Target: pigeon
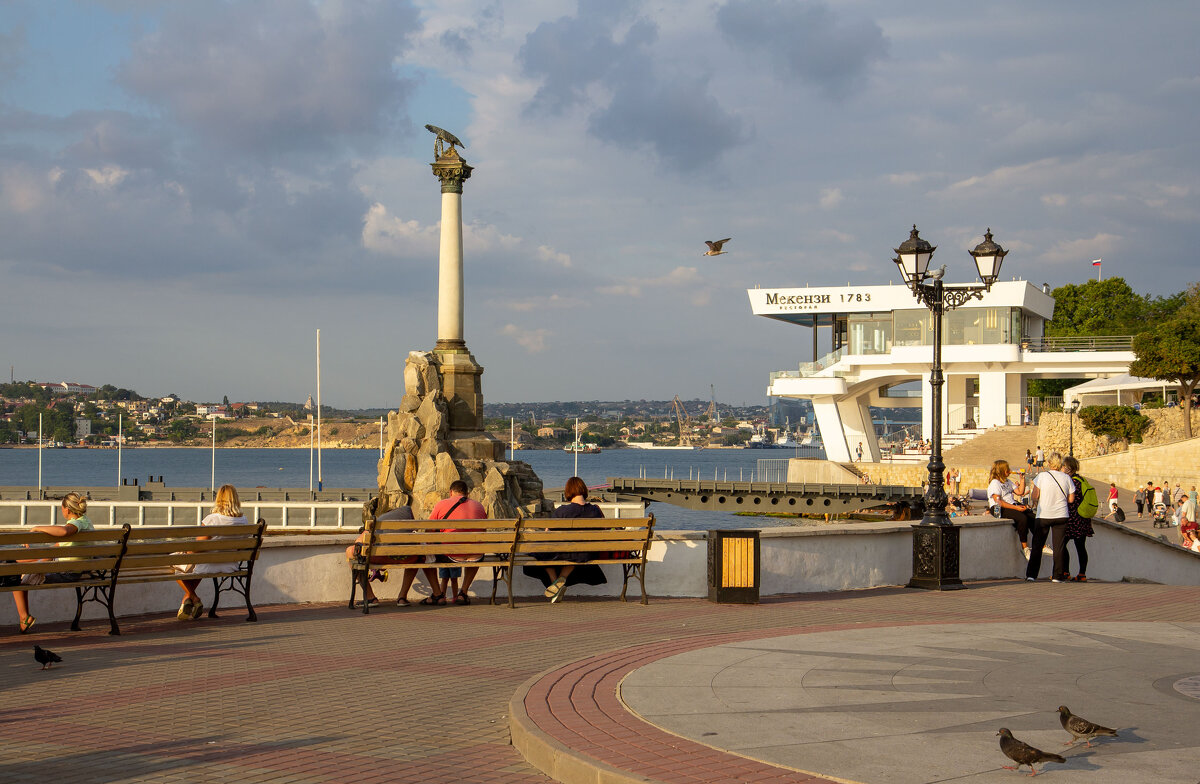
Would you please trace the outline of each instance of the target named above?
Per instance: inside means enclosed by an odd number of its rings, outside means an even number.
[[[1028,765],[1031,771],[1030,776],[1036,776],[1038,771],[1032,766],[1036,763],[1050,762],[1066,763],[1065,758],[1059,755],[1042,751],[1027,744],[1013,737],[1010,730],[1006,728],[1000,728],[997,733],[1000,737],[1000,748],[1007,757],[1018,764],[1014,766],[1001,766],[1010,770],[1019,770],[1021,765]]]
[[[1063,745],[1073,745],[1080,739],[1086,739],[1088,747],[1091,747],[1091,739],[1101,735],[1112,736],[1117,736],[1117,730],[1098,725],[1072,713],[1066,706],[1059,706],[1060,721],[1064,729],[1073,735],[1073,740]]]
[[[946,265],[942,265],[939,269],[935,270],[930,273],[930,277],[935,280],[941,280],[944,276],[947,268]]]
[[[63,661],[59,655],[52,651],[44,649],[36,645],[34,647],[34,656],[36,661],[44,666],[41,667],[44,670],[51,667],[53,663]]]
[[[723,254],[728,252],[722,250],[724,243],[729,242],[732,238],[727,238],[715,241],[706,241],[709,250],[701,255],[710,256],[714,256]]]

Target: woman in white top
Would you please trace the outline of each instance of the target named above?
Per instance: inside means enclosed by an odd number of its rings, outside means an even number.
[[[196,590],[205,574],[221,571],[227,568],[228,564],[198,564],[187,574],[195,576],[177,581],[184,591],[184,597],[177,615],[178,620],[195,620],[200,618],[205,608]],[[241,510],[240,499],[236,490],[232,485],[227,484],[220,487],[217,491],[211,513],[201,521],[201,526],[244,525],[247,521]],[[196,540],[206,540],[212,537],[201,536]]]
[[[1033,540],[1026,576],[1027,581],[1036,581],[1039,572],[1042,549],[1048,537],[1052,537],[1053,561],[1052,582],[1063,582],[1067,571],[1065,544],[1065,529],[1069,518],[1068,503],[1074,499],[1073,484],[1071,478],[1061,470],[1063,457],[1057,452],[1051,452],[1046,457],[1046,468],[1034,479],[1031,500],[1037,509]]]
[[[1030,526],[1030,517],[1027,506],[1021,501],[1025,491],[1025,471],[1021,471],[1015,485],[1012,479],[1012,472],[1006,460],[995,460],[990,473],[990,480],[987,490],[990,507],[1000,507],[999,517],[1012,520],[1018,535],[1025,558],[1029,559],[1028,533]]]

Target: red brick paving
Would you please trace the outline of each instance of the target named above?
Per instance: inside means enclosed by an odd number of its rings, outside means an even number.
[[[309,784],[356,781],[548,782],[509,745],[507,703],[518,686],[538,673],[562,664],[545,683],[540,706],[530,691],[529,710],[599,760],[668,782],[702,782],[717,764],[729,781],[729,765],[737,765],[739,781],[805,781],[802,775],[710,749],[657,730],[626,713],[615,695],[619,677],[641,664],[690,648],[734,640],[874,625],[1029,620],[1200,621],[1200,589],[1118,584],[1061,585],[996,582],[942,594],[895,588],[772,599],[760,606],[716,606],[701,600],[653,600],[648,607],[611,600],[569,600],[557,605],[528,602],[515,610],[478,603],[467,607],[383,608],[366,617],[337,604],[261,608],[257,624],[234,616],[183,624],[166,615],[122,620],[123,636],[108,637],[104,621],[86,622],[80,634],[54,625],[27,636],[0,629],[0,783],[17,784],[62,778],[74,784],[140,782],[297,782]],[[41,673],[30,652],[35,642],[62,653],[65,663]]]

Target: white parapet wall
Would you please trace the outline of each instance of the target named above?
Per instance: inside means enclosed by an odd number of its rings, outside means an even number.
[[[905,584],[912,574],[912,526],[907,523],[848,523],[761,530],[761,592],[763,596],[848,590]],[[256,568],[252,594],[256,605],[347,602],[350,587],[344,549],[354,539],[352,534],[268,536]],[[1146,581],[1172,585],[1200,585],[1200,557],[1160,538],[1097,520],[1094,535],[1088,542],[1090,579],[1104,581]],[[666,531],[656,536],[649,558],[647,588],[652,597],[702,597],[707,595],[707,543],[704,531]],[[986,517],[961,518],[960,574],[964,580],[1009,579],[1023,577],[1026,566],[1010,523]],[[174,583],[165,582],[118,587],[116,606],[118,617],[176,610],[183,593]],[[32,611],[41,623],[68,621],[75,615],[73,590],[42,590],[29,593]],[[621,586],[619,567],[608,566],[606,586],[572,586],[567,596],[616,596]],[[543,602],[540,582],[518,573],[514,592],[525,602]],[[104,609],[91,603],[84,614],[86,631],[106,630]],[[401,576],[395,569],[386,583],[374,583],[376,593],[383,601],[395,600]],[[223,594],[221,616],[244,618],[245,609],[236,593]],[[15,629],[17,618],[13,601],[0,596],[0,623]],[[485,598],[491,591],[491,570],[483,569],[471,592]],[[1050,557],[1044,557],[1040,577],[1049,577]],[[211,582],[200,586],[201,597],[209,602]],[[630,600],[637,601],[640,596],[635,580],[630,587]],[[414,586],[414,599],[426,584],[420,576]],[[1170,529],[1171,543],[1177,539],[1176,529]],[[1067,546],[1074,566],[1074,548]]]

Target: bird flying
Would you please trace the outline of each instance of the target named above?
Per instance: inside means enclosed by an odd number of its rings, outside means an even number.
[[[44,649],[36,645],[34,647],[34,656],[36,661],[43,665],[42,670],[52,667],[53,663],[57,662],[61,663],[63,660],[59,655],[52,651]]]
[[[731,240],[731,237],[714,241],[706,241],[709,250],[701,255],[710,256],[720,255],[728,252],[722,250],[723,245]]]
[[[1065,730],[1072,734],[1073,740],[1063,745],[1073,745],[1080,739],[1086,739],[1088,747],[1091,747],[1091,739],[1101,735],[1110,736],[1117,736],[1116,730],[1098,725],[1072,713],[1066,706],[1059,706],[1060,722]]]
[[[1031,771],[1029,775],[1033,776],[1037,775],[1037,770],[1033,767],[1035,763],[1051,762],[1065,763],[1067,761],[1061,755],[1045,752],[1027,744],[1013,737],[1010,730],[1006,728],[1000,728],[997,733],[1000,738],[1000,748],[1007,757],[1018,764],[1014,766],[1001,766],[1010,770],[1019,770],[1021,765],[1028,765]]]

